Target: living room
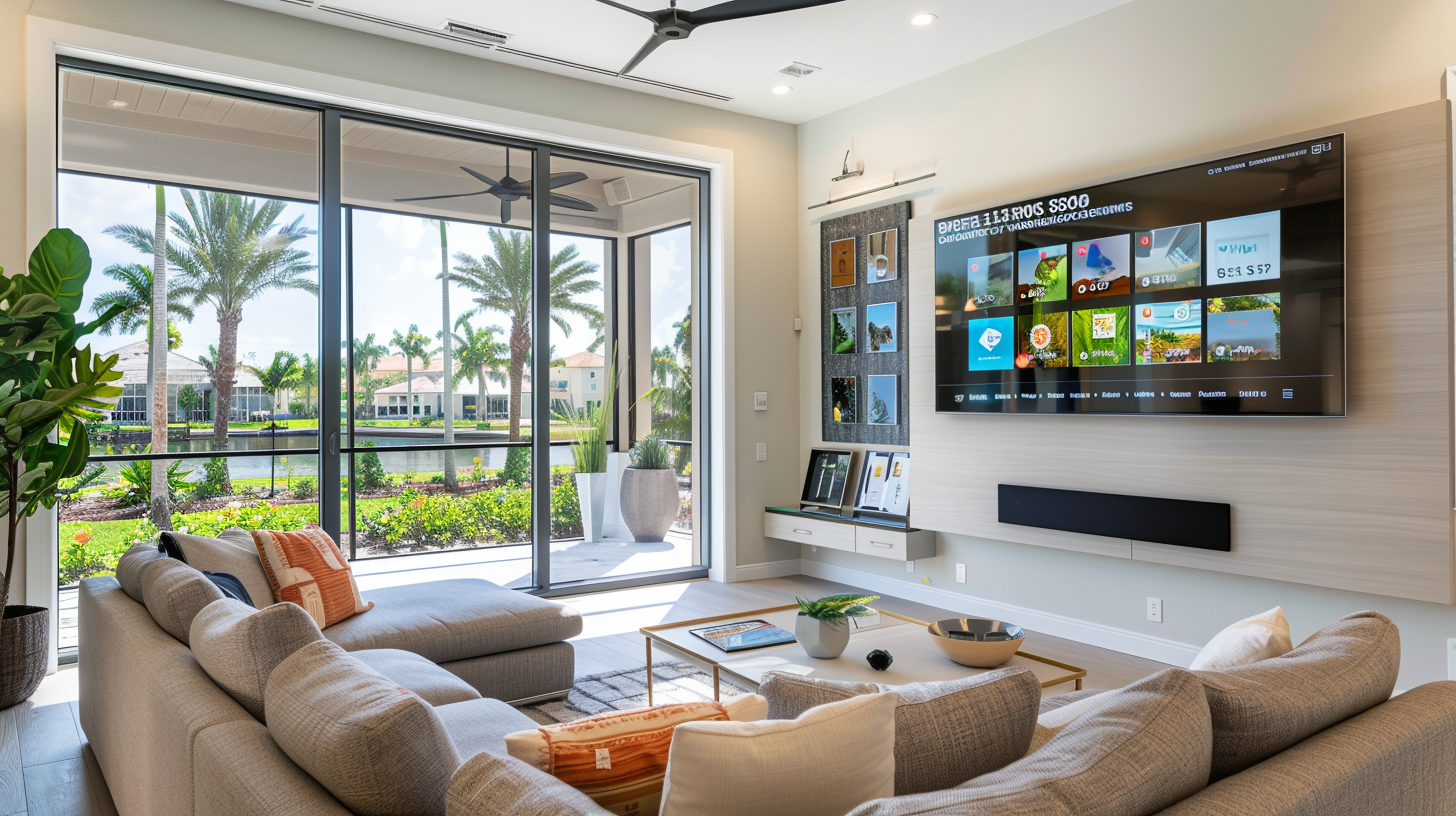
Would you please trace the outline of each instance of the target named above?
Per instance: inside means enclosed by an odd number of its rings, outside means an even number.
[[[1433,0],[1288,2],[787,0],[502,3],[236,0],[27,0],[1,11],[0,265],[20,282],[6,297],[6,380],[37,403],[62,399],[43,356],[94,382],[62,415],[3,411],[14,495],[0,666],[0,816],[89,813],[946,813],[1456,813],[1456,576],[1452,404],[1452,9]],[[865,762],[824,763],[824,744],[850,741]],[[1436,365],[1392,365],[1435,348]]]

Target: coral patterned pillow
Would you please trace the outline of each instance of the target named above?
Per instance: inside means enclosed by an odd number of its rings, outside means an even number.
[[[347,561],[332,539],[320,528],[313,527],[302,530],[288,532],[264,530],[253,531],[252,535],[276,602],[291,602],[303,608],[322,629],[369,610],[374,603],[365,603],[362,599]]]
[[[767,715],[767,701],[759,695],[746,695],[725,704],[716,702],[671,703],[625,712],[610,712],[570,722],[510,734],[505,737],[508,754],[580,790],[612,814],[655,814],[658,810],[674,727],[689,721],[757,721]]]

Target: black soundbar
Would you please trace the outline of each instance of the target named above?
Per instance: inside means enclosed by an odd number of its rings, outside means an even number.
[[[1231,505],[1227,504],[1000,484],[998,488],[998,520],[1004,523],[1227,552],[1231,551]]]

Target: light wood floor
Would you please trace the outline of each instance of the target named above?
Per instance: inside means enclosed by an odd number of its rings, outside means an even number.
[[[639,627],[791,603],[793,596],[816,597],[859,589],[805,575],[730,584],[701,581],[661,585],[561,599],[583,615],[584,633],[574,640],[577,677],[644,666],[645,652]],[[42,706],[29,702],[0,712],[0,816],[116,816],[116,809],[80,726],[76,702],[72,699]],[[1167,667],[1163,664],[1035,632],[1027,634],[1030,651],[1087,669],[1084,688],[1118,688]],[[877,604],[886,610],[928,621],[957,615],[956,610],[942,609],[886,596]],[[63,696],[75,697],[74,670],[47,679],[50,694],[37,698],[47,702],[57,699],[57,687]],[[1049,694],[1073,690],[1070,683],[1045,691]]]

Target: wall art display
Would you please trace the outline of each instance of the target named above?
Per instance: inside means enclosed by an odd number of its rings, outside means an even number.
[[[854,307],[845,309],[838,309],[831,311],[830,330],[830,349],[833,354],[856,354],[857,325],[856,327],[857,311]]]
[[[911,203],[901,202],[824,220],[820,225],[821,278],[819,324],[822,440],[828,444],[847,443],[895,448],[909,446],[909,369],[906,301],[909,263],[908,235]],[[993,260],[980,289],[1009,304],[1015,303],[1015,254]],[[969,265],[961,262],[957,285],[964,289],[968,284]],[[884,402],[884,410],[871,416],[874,395]],[[1014,330],[1009,332],[1006,347],[1014,350],[1018,343]],[[840,263],[848,253],[850,264],[846,267]]]
[[[832,242],[830,248],[831,288],[853,287],[856,282],[856,238],[848,238]]]
[[[853,377],[833,378],[831,382],[832,421],[837,424],[854,424],[860,421],[858,417],[858,405],[857,378]]]
[[[890,282],[898,279],[898,240],[899,232],[897,228],[872,234],[868,238],[868,247],[866,261],[866,281],[872,284]]]
[[[1344,134],[1331,134],[936,219],[928,236],[934,247],[934,291],[920,295],[934,310],[934,410],[941,413],[1311,416],[1346,416],[1346,307],[1346,155]],[[1009,257],[1015,257],[1015,297],[1008,302],[1003,295]],[[891,373],[864,368],[864,375]]]
[[[865,457],[854,507],[857,513],[903,517],[908,516],[910,454],[906,452],[868,451]]]
[[[811,453],[805,484],[801,496],[801,505],[831,509],[837,513],[842,505],[852,464],[853,455],[851,451],[841,450],[813,449]]]
[[[898,317],[898,304],[894,302],[870,304],[866,309],[866,353],[893,353],[898,351],[899,330]]]
[[[873,425],[898,425],[898,377],[894,375],[868,375],[866,421]]]

